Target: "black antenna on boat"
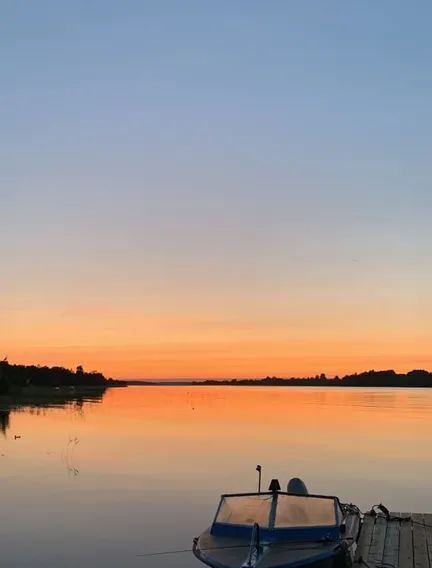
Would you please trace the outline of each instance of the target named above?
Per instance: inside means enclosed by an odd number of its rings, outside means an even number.
[[[261,493],[261,465],[257,465],[256,467],[256,471],[258,471],[258,493]]]

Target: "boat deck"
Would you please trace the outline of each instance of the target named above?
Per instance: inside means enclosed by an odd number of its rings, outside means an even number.
[[[392,512],[389,521],[382,515],[365,515],[354,564],[354,568],[413,568],[432,568],[432,514],[406,513],[398,513]]]

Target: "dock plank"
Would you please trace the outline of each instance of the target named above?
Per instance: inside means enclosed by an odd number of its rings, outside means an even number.
[[[361,530],[359,539],[356,551],[354,563],[357,564],[361,564],[361,560],[368,561],[369,551],[371,541],[374,528],[375,521],[375,517],[367,514],[364,517]]]
[[[430,568],[429,564],[428,547],[427,549],[426,533],[424,523],[424,514],[414,514],[413,512],[412,517],[413,522],[412,525],[413,541],[414,563],[414,568]]]
[[[386,533],[387,529],[387,521],[385,517],[381,515],[377,515],[375,522],[372,538],[369,550],[368,563],[374,565],[381,564],[383,560],[384,549]]]
[[[372,568],[432,568],[432,514],[420,513],[405,513],[391,512],[389,520],[382,514],[375,515],[365,514],[354,560],[354,568],[364,568],[365,564]]]
[[[399,544],[399,568],[413,568],[413,539],[411,517],[411,513],[400,513],[400,518],[407,518],[407,521],[401,521],[400,525]]]
[[[397,568],[399,567],[399,545],[400,529],[399,512],[392,512],[390,516],[396,518],[387,521],[387,528],[385,538],[383,558],[383,563],[389,564]]]
[[[429,560],[429,567],[432,568],[432,514],[424,514],[424,518],[425,528],[427,547]]]

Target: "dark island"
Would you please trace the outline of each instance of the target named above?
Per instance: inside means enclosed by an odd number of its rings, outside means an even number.
[[[10,364],[5,358],[0,364],[0,395],[17,394],[23,393],[27,394],[50,390],[65,390],[86,389],[84,390],[95,389],[101,390],[111,387],[118,387],[127,386],[126,382],[112,379],[105,378],[103,374],[95,371],[91,372],[85,372],[82,366],[78,366],[75,371],[58,366],[53,367],[34,365],[26,365]]]
[[[209,385],[250,386],[313,386],[336,387],[406,387],[425,388],[432,387],[432,373],[425,370],[414,370],[410,371],[405,374],[397,373],[393,370],[385,370],[379,371],[371,370],[365,372],[348,375],[341,377],[327,378],[325,374],[317,375],[313,377],[299,378],[288,378],[268,377],[261,379],[236,379],[195,381],[190,384],[197,385]]]

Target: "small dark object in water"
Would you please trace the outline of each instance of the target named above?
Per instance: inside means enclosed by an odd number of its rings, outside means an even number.
[[[20,439],[21,437],[21,435],[14,435],[14,439],[17,440],[15,439]]]

